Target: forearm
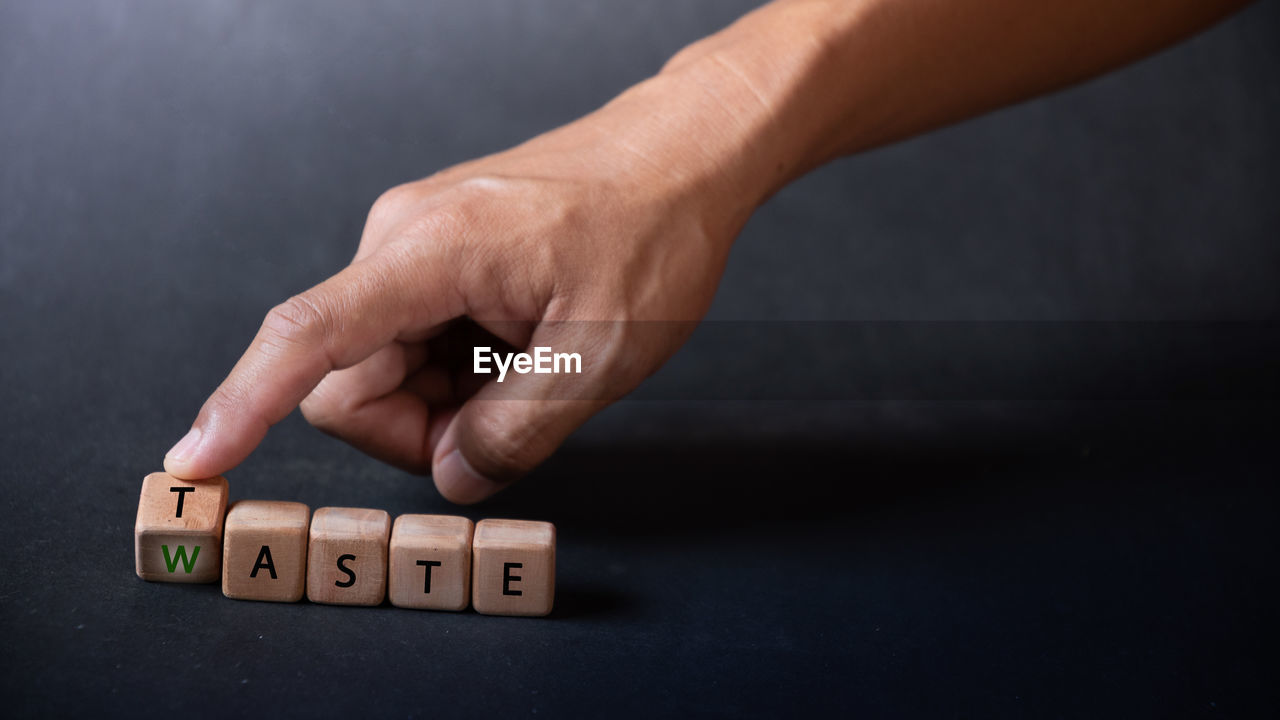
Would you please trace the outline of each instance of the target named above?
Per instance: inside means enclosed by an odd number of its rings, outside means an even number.
[[[704,174],[722,184],[745,213],[794,178],[832,159],[891,142],[1080,81],[1144,56],[1210,25],[1246,3],[1241,0],[1169,0],[1158,7],[1104,0],[1050,0],[1031,4],[1018,0],[779,0],[754,11],[722,31],[684,49],[653,79],[617,101],[646,103],[646,84],[676,100],[691,116],[657,118],[655,131],[673,131],[678,138],[697,138],[696,148],[675,144],[682,156],[705,159]]]

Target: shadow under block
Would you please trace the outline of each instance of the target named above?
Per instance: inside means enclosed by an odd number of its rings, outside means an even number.
[[[162,472],[155,472],[144,477],[135,527],[135,559],[137,576],[149,581],[192,583],[216,582],[221,574],[222,533],[228,493],[227,481],[221,476],[199,480],[181,480]]]
[[[405,608],[458,611],[467,608],[470,600],[471,549],[474,525],[468,518],[453,516],[409,514],[397,517],[391,534],[388,575],[388,593],[391,604]]]
[[[307,571],[307,598],[314,603],[371,606],[381,604],[386,594],[388,545],[391,526],[390,516],[384,510],[325,507],[315,511],[310,525]]]
[[[514,520],[486,519],[476,523],[472,551],[473,557],[472,604],[477,613],[494,615],[541,616],[550,613],[554,602],[556,530],[552,523]]]
[[[310,508],[303,503],[268,501],[239,501],[232,505],[225,519],[222,579],[222,591],[225,596],[236,599],[284,602],[296,602],[302,599],[305,589]]]

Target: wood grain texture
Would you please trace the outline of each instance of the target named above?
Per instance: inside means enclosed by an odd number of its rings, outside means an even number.
[[[495,615],[542,616],[551,612],[554,600],[556,531],[553,524],[546,522],[495,519],[485,519],[476,524],[472,549],[473,560],[472,605],[478,613]]]
[[[390,543],[388,579],[388,596],[392,605],[407,608],[458,611],[466,609],[470,601],[471,551],[474,524],[467,518],[454,516],[410,514],[397,517],[393,527]]]
[[[188,583],[216,582],[220,578],[223,526],[228,494],[227,480],[221,476],[199,480],[181,480],[162,472],[154,472],[144,477],[135,524],[135,563],[137,576],[149,581]]]
[[[331,604],[372,606],[381,604],[386,594],[388,544],[391,526],[390,516],[383,510],[326,507],[316,510],[312,518],[309,535],[307,582],[307,598],[313,602]]]
[[[225,520],[222,583],[223,594],[229,598],[283,602],[296,602],[302,599],[305,589],[310,517],[310,508],[303,503],[249,500],[237,502],[230,507]]]

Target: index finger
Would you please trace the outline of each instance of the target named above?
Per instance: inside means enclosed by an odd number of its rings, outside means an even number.
[[[203,405],[190,431],[165,455],[165,470],[178,478],[202,478],[220,474],[242,462],[262,440],[270,426],[286,417],[330,371],[353,366],[393,340],[401,332],[442,322],[460,313],[460,303],[451,295],[440,258],[428,258],[411,270],[402,259],[381,252],[350,266],[329,279],[271,309],[249,347],[225,379]],[[427,268],[428,277],[422,278],[421,267]]]

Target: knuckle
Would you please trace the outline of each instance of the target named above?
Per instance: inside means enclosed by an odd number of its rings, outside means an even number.
[[[263,330],[266,335],[286,342],[303,344],[317,341],[323,338],[330,324],[329,317],[323,308],[323,304],[303,294],[292,297],[271,309],[263,321]]]
[[[670,57],[663,66],[661,72],[670,72],[686,64],[700,53],[705,51],[695,46],[691,45],[683,48]]]
[[[505,412],[490,412],[477,419],[475,427],[475,441],[464,453],[473,466],[484,475],[498,481],[513,479],[529,471],[537,462],[537,448],[533,438],[520,429],[526,426],[519,422],[511,422]]]
[[[410,234],[437,243],[447,243],[466,236],[469,229],[476,227],[484,218],[484,214],[476,209],[474,203],[466,201],[453,201],[441,205],[415,216],[409,227]]]
[[[406,184],[392,187],[381,193],[371,206],[368,216],[369,222],[382,222],[398,216],[402,211],[412,192],[410,186]]]
[[[398,248],[403,251],[406,264],[418,267],[424,260],[459,268],[484,256],[486,244],[471,242],[476,235],[476,228],[482,227],[479,215],[462,205],[451,203],[417,215],[404,227],[400,243],[393,243],[388,250]]]

